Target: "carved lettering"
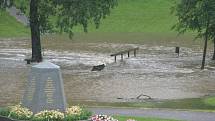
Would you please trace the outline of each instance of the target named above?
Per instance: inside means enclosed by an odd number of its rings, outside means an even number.
[[[29,101],[32,101],[34,93],[35,93],[36,84],[35,77],[32,77],[32,78],[29,89],[28,93],[28,97],[27,97]]]
[[[55,88],[54,87],[53,80],[51,80],[50,76],[46,82],[45,91],[45,92],[47,99],[47,103],[49,104],[53,103],[53,99]]]

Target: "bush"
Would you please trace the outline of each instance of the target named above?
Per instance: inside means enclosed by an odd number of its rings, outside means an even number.
[[[20,105],[15,105],[17,106],[12,106],[8,108],[0,108],[0,116],[2,116],[18,120],[22,120],[39,121],[70,121],[85,120],[89,119],[92,114],[91,112],[85,109],[78,106],[73,106],[69,108],[66,109],[65,114],[55,110],[48,110],[42,111],[34,115],[33,114],[29,109],[25,108]]]
[[[13,119],[24,120],[28,120],[32,118],[33,114],[34,113],[29,110],[29,109],[22,107],[19,103],[19,105],[9,107],[9,113],[8,117]]]
[[[0,108],[0,116],[8,117],[8,116],[10,112],[9,108]]]
[[[86,109],[78,107],[79,106],[74,106],[72,107],[67,109],[65,117],[65,119],[63,120],[68,121],[74,121],[81,120],[85,120],[89,119],[92,114],[92,112],[86,110]]]
[[[58,111],[52,110],[45,110],[43,111],[42,111],[34,115],[34,118],[33,116],[32,121],[62,121],[64,118],[64,114]]]

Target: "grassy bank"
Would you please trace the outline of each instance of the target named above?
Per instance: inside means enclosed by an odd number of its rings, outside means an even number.
[[[131,103],[133,102],[127,103],[129,102],[115,103],[111,103],[93,102],[85,102],[75,101],[69,102],[70,104],[75,105],[79,104],[87,106],[98,107],[122,107],[139,108],[160,108],[177,109],[184,109],[200,111],[205,111],[214,112],[215,110],[215,97],[204,97],[202,98],[195,98],[187,99],[169,100],[151,101],[141,102]]]
[[[93,23],[89,24],[89,32],[96,33],[122,33],[120,32],[128,33],[132,32],[133,33],[139,32],[140,33],[150,33],[155,35],[164,33],[169,34],[176,33],[170,29],[176,22],[176,17],[169,12],[171,12],[170,8],[173,6],[174,2],[173,0],[139,0],[119,0],[119,4],[116,8],[112,10],[111,14],[106,19],[102,20],[101,24],[99,29],[95,29],[95,27]],[[15,19],[4,12],[2,13],[1,11],[0,28],[0,37],[10,37],[25,36],[29,34],[28,29],[27,29],[15,20]],[[80,26],[74,28],[74,32],[83,32],[81,27]]]
[[[20,23],[13,17],[11,16],[6,12],[0,11],[0,38],[16,37],[24,37],[29,36],[30,32],[28,28],[25,27]]]
[[[99,29],[95,29],[95,26],[92,24],[89,25],[89,32],[134,32],[155,33],[173,33],[175,32],[171,30],[171,28],[176,22],[176,18],[175,16],[171,14],[171,8],[174,4],[174,0],[119,0],[119,4],[116,8],[112,10],[111,14],[105,19],[102,22]],[[75,32],[81,32],[83,28],[79,27],[75,27]]]
[[[135,117],[121,116],[114,116],[114,118],[118,119],[120,121],[127,121],[127,119],[133,119],[137,121],[179,121],[177,120],[166,119],[152,118],[147,118],[139,117]]]

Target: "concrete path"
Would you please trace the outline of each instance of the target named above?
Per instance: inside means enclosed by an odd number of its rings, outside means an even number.
[[[15,17],[17,20],[18,21],[26,26],[29,26],[29,21],[27,17],[22,13],[21,12],[20,10],[15,7],[10,7],[12,8],[8,8],[7,10],[10,15]]]
[[[93,113],[98,114],[115,115],[135,116],[146,117],[153,117],[169,119],[183,120],[188,121],[215,121],[215,112],[213,113],[207,112],[203,112],[187,111],[183,111],[167,109],[141,109],[117,108],[89,108]]]

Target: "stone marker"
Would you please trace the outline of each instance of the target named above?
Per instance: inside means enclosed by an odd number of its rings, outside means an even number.
[[[61,74],[60,67],[52,63],[48,62],[43,62],[33,66],[32,66],[27,85],[22,102],[22,105],[28,108],[34,113],[36,113],[45,110],[58,110],[64,112],[66,108],[67,104],[66,103],[66,98],[65,98],[63,82]]]

